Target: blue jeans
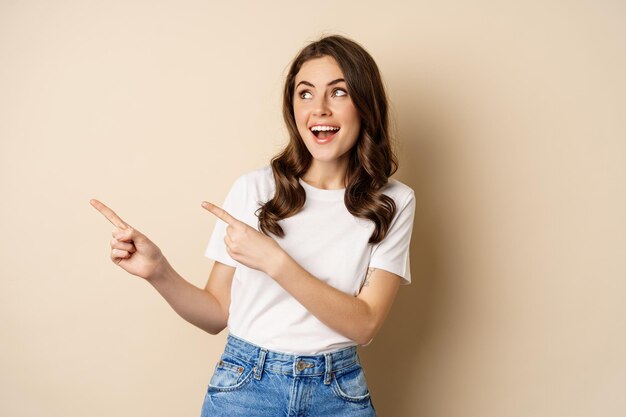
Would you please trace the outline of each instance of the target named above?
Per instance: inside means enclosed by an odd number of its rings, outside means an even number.
[[[375,417],[376,415],[358,355],[356,346],[341,349],[330,353],[315,355],[295,355],[264,349],[229,333],[223,354],[216,365],[206,393],[202,408],[202,417],[322,417],[330,416],[353,417]]]

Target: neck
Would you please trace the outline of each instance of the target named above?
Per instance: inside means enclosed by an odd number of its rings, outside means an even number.
[[[347,160],[343,161],[323,162],[313,160],[307,172],[302,176],[302,180],[311,185],[317,188],[324,189],[343,189],[346,185],[344,181],[345,175],[347,168]]]

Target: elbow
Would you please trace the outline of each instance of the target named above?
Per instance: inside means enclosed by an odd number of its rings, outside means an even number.
[[[203,330],[212,335],[217,335],[221,333],[228,325],[228,314],[224,314],[219,317],[204,323]]]
[[[373,337],[369,337],[371,338],[365,338],[358,342],[357,342],[360,346],[365,347],[369,345],[373,341]]]
[[[228,319],[228,315],[225,315],[225,316],[221,322],[216,326],[214,326],[213,330],[211,333],[211,334],[216,335],[220,333],[226,328],[227,328]]]
[[[226,326],[220,328],[216,328],[208,329],[206,330],[209,334],[213,335],[217,335],[223,331],[225,327]]]
[[[211,335],[216,335],[222,332],[228,326],[229,312],[229,308],[224,306],[223,305],[219,298],[209,291],[205,289],[210,299],[208,303],[210,310],[204,313],[204,324],[203,329]]]
[[[354,340],[358,345],[362,346],[366,346],[370,344],[373,340],[378,330],[379,326],[375,317],[371,309],[367,304],[363,303],[365,308],[365,318],[366,319],[362,320],[362,325],[359,332]]]
[[[366,346],[370,344],[373,340],[377,332],[378,328],[374,321],[370,319],[366,323],[364,327],[362,328],[360,333],[356,338],[355,342],[361,346]]]
[[[369,332],[363,332],[363,334],[359,335],[354,341],[359,345],[364,347],[368,345],[372,342],[374,338],[374,334],[373,333],[368,331]]]
[[[218,322],[212,322],[206,327],[204,329],[206,332],[212,335],[217,335],[223,331],[227,326],[228,317],[227,316],[222,320]]]

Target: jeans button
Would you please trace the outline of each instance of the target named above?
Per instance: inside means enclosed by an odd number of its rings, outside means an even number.
[[[299,361],[296,366],[298,370],[298,371],[302,371],[306,366],[305,362]]]

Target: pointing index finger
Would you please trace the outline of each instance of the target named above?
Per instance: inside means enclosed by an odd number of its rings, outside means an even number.
[[[124,230],[130,227],[112,210],[104,204],[99,201],[95,199],[90,200],[90,204],[106,217],[112,224],[120,229]]]
[[[202,204],[203,207],[225,222],[230,225],[234,225],[240,222],[223,209],[211,203],[205,201]]]

